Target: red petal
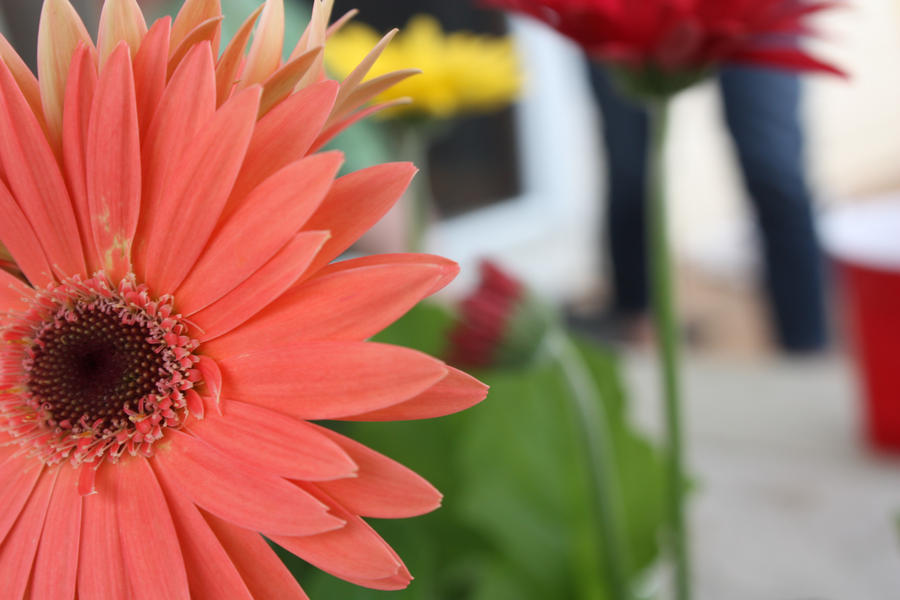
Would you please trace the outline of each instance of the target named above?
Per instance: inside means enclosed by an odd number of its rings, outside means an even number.
[[[287,478],[303,480],[327,480],[351,476],[356,472],[356,465],[342,449],[313,425],[267,409],[237,401],[227,401],[224,407],[224,418],[211,413],[203,422],[191,422],[190,431],[224,453],[233,455],[262,469]]]
[[[181,299],[179,309],[184,314],[189,315],[206,306],[237,286],[269,260],[291,239],[320,204],[331,185],[343,158],[340,153],[326,153],[308,157],[291,164],[263,182],[239,204],[230,207],[231,211],[224,216],[200,257],[176,295]]]
[[[118,485],[117,500],[118,525],[122,540],[121,549],[123,563],[131,590],[130,598],[145,598],[149,600],[157,598],[189,598],[187,577],[175,528],[167,504],[155,475],[146,459],[139,457],[120,460],[115,467],[115,477]]]
[[[202,340],[213,338],[237,327],[284,293],[305,271],[328,237],[327,232],[304,232],[298,234],[270,260],[252,275],[218,301],[191,316],[191,320],[203,331]]]
[[[78,598],[128,598],[129,590],[122,553],[122,545],[116,512],[119,492],[115,481],[117,464],[103,463],[97,470],[95,483],[97,492],[83,497],[83,512],[77,583]]]
[[[331,230],[332,236],[310,270],[321,268],[345,250],[380,219],[404,192],[416,171],[412,163],[387,163],[354,172],[338,179],[318,210],[305,225],[306,230]]]
[[[153,290],[173,290],[177,288],[196,261],[213,230],[224,206],[246,152],[254,126],[261,91],[255,87],[241,92],[224,104],[201,130],[189,146],[178,167],[177,177],[163,194],[158,210],[158,220],[150,223],[146,233],[147,263],[145,267],[145,279]]]
[[[255,600],[309,600],[297,582],[271,548],[261,536],[254,532],[243,529],[209,514],[204,514],[206,520],[229,555]]]
[[[78,471],[67,465],[56,467],[59,472],[47,514],[34,565],[34,572],[32,578],[31,593],[33,598],[73,598],[75,594],[82,516],[82,498],[77,492]]]
[[[42,474],[18,519],[0,547],[0,579],[3,583],[3,595],[9,598],[23,598],[30,578],[37,549],[58,470],[54,469],[48,470],[36,467]]]
[[[843,77],[848,77],[845,72],[829,64],[814,58],[797,48],[748,48],[728,57],[729,61],[740,63],[745,63],[761,65],[799,71],[811,71],[827,73]]]
[[[152,459],[158,470],[162,470],[166,479],[175,483],[181,491],[206,510],[239,526],[269,534],[306,535],[332,530],[342,526],[343,522],[327,513],[327,507],[281,478],[224,455],[196,437],[177,431],[168,431],[166,443],[162,443]]]
[[[487,396],[488,386],[467,374],[452,367],[448,367],[448,376],[421,394],[405,402],[378,410],[346,417],[345,420],[358,421],[391,421],[425,419],[443,416],[464,410],[482,401]]]
[[[232,354],[218,361],[223,374],[223,395],[229,399],[244,401],[276,410],[303,419],[329,419],[367,412],[408,400],[433,385],[446,375],[447,369],[441,362],[421,353],[400,347],[372,343],[315,341],[246,354]],[[239,338],[234,338],[235,351],[240,352]]]
[[[47,142],[42,129],[5,64],[0,60],[0,130],[4,131],[0,139],[0,160],[4,167],[9,188],[23,212],[32,224],[51,265],[65,275],[85,274],[86,270],[77,226],[63,178],[53,152]]]
[[[359,579],[381,579],[396,575],[404,565],[393,550],[372,528],[356,515],[346,510],[333,500],[311,485],[305,487],[320,500],[328,504],[333,513],[346,521],[346,525],[338,530],[312,536],[297,537],[275,536],[271,540],[306,561],[323,570],[339,578],[352,577]]]
[[[118,281],[131,271],[131,248],[140,212],[141,184],[140,144],[133,76],[128,44],[120,42],[110,56],[100,78],[93,104],[87,138],[86,160],[88,200],[94,241],[101,260],[101,265],[112,281]]]
[[[315,483],[319,488],[352,513],[367,517],[384,518],[403,518],[421,515],[439,508],[442,496],[431,484],[410,469],[359,443],[325,428],[319,427],[320,431],[344,449],[358,467],[357,477]]]
[[[164,470],[156,470],[160,485],[165,495],[178,536],[186,570],[192,598],[207,598],[214,600],[229,598],[253,600],[250,593],[227,553],[221,545],[196,506],[179,490],[177,484],[167,481]]]

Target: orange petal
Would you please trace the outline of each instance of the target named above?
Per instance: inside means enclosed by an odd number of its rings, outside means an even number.
[[[370,337],[400,317],[430,292],[443,277],[443,267],[438,264],[388,264],[371,266],[367,265],[333,272],[296,285],[238,329],[226,336],[249,352],[300,340],[332,340],[361,341]]]
[[[309,600],[295,579],[265,540],[255,532],[243,529],[209,514],[204,514],[205,518],[243,578],[253,597],[258,600]]]
[[[189,599],[188,581],[174,524],[160,486],[147,460],[143,457],[129,458],[115,464],[115,478],[117,482],[116,504],[119,531],[122,537],[121,552],[127,579],[131,589],[130,598],[150,600],[160,598]]]
[[[369,71],[398,31],[397,29],[393,29],[383,36],[376,45],[344,79],[340,85],[340,90],[335,104],[339,107],[343,105],[349,95],[353,93],[362,82]]]
[[[45,0],[42,9],[38,37],[37,57],[39,82],[44,114],[51,144],[55,148],[59,148],[62,128],[63,104],[68,73],[72,56],[80,43],[93,50],[93,43],[83,23],[69,0]]]
[[[0,179],[0,239],[12,255],[18,267],[34,287],[42,287],[53,281],[52,272],[50,265],[33,228],[2,181]]]
[[[406,518],[431,512],[440,506],[442,494],[422,477],[399,463],[351,439],[336,433],[326,428],[317,426],[320,432],[340,446],[358,466],[357,477],[319,482],[315,484],[338,503],[353,513],[361,516],[379,518]]]
[[[182,157],[201,129],[215,113],[215,87],[212,58],[208,45],[195,47],[173,76],[165,90],[142,145],[142,167],[143,173],[142,210],[133,255],[136,271],[139,276],[143,275],[147,260],[145,239],[148,228],[162,226],[171,215],[165,212],[166,195],[173,184],[172,180],[179,174]]]
[[[372,79],[358,86],[346,95],[337,99],[334,111],[325,127],[330,126],[344,119],[359,108],[383,92],[411,76],[422,73],[420,69],[405,69],[388,73]]]
[[[222,17],[221,5],[220,0],[186,0],[173,23],[172,31],[171,48],[175,49],[183,42],[194,29],[202,23],[211,19]],[[218,53],[219,39],[214,39],[211,47]]]
[[[117,465],[109,463],[102,463],[97,470],[95,484],[96,492],[83,497],[83,513],[78,565],[77,594],[78,598],[127,598],[130,594],[122,554],[122,544],[116,511],[119,491],[115,480]]]
[[[135,89],[140,127],[141,139],[144,139],[166,85],[167,75],[167,58],[169,51],[171,28],[171,17],[165,17],[153,23],[133,61],[135,84]]]
[[[236,456],[260,469],[272,472],[283,477],[304,480],[327,480],[351,476],[356,472],[356,465],[345,452],[312,424],[260,407],[236,401],[227,401],[224,407],[224,417],[211,414],[203,421],[195,421],[190,424],[190,431],[224,453]]]
[[[2,34],[0,34],[0,60],[6,63],[33,112],[40,123],[46,129],[40,90],[40,86],[37,79],[26,64]]]
[[[87,176],[85,162],[85,156],[90,118],[98,78],[95,65],[87,47],[80,45],[73,57],[67,84],[63,117],[63,165],[80,234],[81,244],[84,251],[88,272],[92,273],[101,268],[101,262],[94,243],[87,191]]]
[[[304,32],[291,54],[290,59],[293,59],[313,48],[325,45],[329,21],[331,16],[334,0],[314,0],[311,18]],[[309,72],[301,80],[297,86],[298,91],[323,79],[325,74],[323,61],[320,57]]]
[[[339,261],[325,266],[319,271],[318,276],[324,276],[359,268],[373,266],[414,264],[419,265],[438,265],[441,269],[441,276],[435,283],[434,287],[428,291],[427,295],[435,294],[451,282],[459,273],[459,265],[451,260],[440,256],[422,253],[394,253],[392,254],[378,254]]]
[[[297,83],[309,70],[315,62],[321,58],[322,48],[315,48],[292,60],[279,69],[265,81],[263,94],[260,107],[260,117],[268,113],[271,109],[290,95],[293,91]]]
[[[408,186],[417,169],[410,163],[386,163],[351,173],[336,180],[331,190],[319,209],[309,220],[303,229],[318,230],[331,230],[332,237],[318,257],[311,270],[320,268],[344,251],[379,220],[399,198]]]
[[[199,259],[178,291],[179,311],[188,316],[216,300],[245,280],[276,254],[295,234],[318,207],[331,185],[343,158],[340,153],[332,152],[308,157],[292,164],[270,177],[223,217]]]
[[[186,570],[192,598],[215,600],[232,597],[236,600],[253,600],[238,571],[197,507],[178,490],[177,484],[167,481],[163,471],[157,471],[160,486],[164,493],[178,536]]]
[[[171,75],[177,68],[188,53],[195,47],[205,42],[210,44],[210,48],[220,36],[222,17],[216,17],[203,22],[190,32],[186,38],[177,46],[171,49],[171,55],[168,62],[168,75]]]
[[[244,62],[244,53],[246,49],[255,23],[265,5],[260,5],[244,22],[232,38],[219,60],[216,67],[217,95],[217,105],[221,105],[228,98],[238,82],[238,73]]]
[[[5,539],[19,517],[43,470],[38,463],[19,456],[7,456],[4,462],[0,463],[0,481],[5,482],[0,491],[0,505],[3,509],[0,513],[0,544]]]
[[[198,133],[179,162],[177,177],[163,194],[159,206],[158,220],[150,225],[146,233],[147,253],[150,258],[145,268],[145,281],[155,290],[173,290],[177,288],[195,263],[212,232],[231,191],[245,155],[256,120],[261,89],[254,87],[241,92],[225,103]]]
[[[24,310],[26,306],[23,299],[31,297],[34,291],[27,286],[19,279],[4,270],[0,270],[0,311]],[[0,457],[1,462],[4,457]]]
[[[131,248],[140,213],[141,175],[140,144],[133,75],[128,47],[124,42],[120,42],[101,75],[93,104],[88,132],[86,154],[87,188],[93,235],[102,266],[112,281],[117,281],[131,270]]]
[[[78,471],[68,465],[61,465],[56,468],[59,472],[50,502],[33,569],[31,592],[33,598],[73,598],[75,594],[82,516],[82,499],[77,490]]]
[[[263,82],[277,70],[281,62],[282,51],[284,40],[284,31],[285,21],[283,0],[266,0],[243,71],[241,77],[241,87]]]
[[[4,131],[0,139],[0,161],[4,165],[9,189],[32,225],[52,267],[65,275],[83,274],[86,270],[77,225],[66,187],[55,156],[46,141],[41,127],[21,93],[5,63],[0,63],[0,130]]]
[[[394,100],[389,101],[370,106],[364,109],[360,110],[345,118],[337,121],[325,128],[310,148],[310,152],[316,152],[340,133],[352,125],[376,113],[391,107],[407,104],[411,101],[409,98],[399,98]]]
[[[309,152],[310,146],[318,135],[332,107],[338,84],[332,81],[324,81],[291,96],[269,112],[257,123],[244,164],[234,187],[229,205],[241,200],[266,179],[284,167],[302,158]]]
[[[206,510],[238,526],[269,534],[306,535],[327,531],[341,527],[344,522],[327,513],[326,506],[285,480],[221,453],[198,438],[176,430],[169,430],[166,435],[166,443],[162,443],[152,459],[157,470],[162,472],[165,479],[172,482],[195,503]]]
[[[321,501],[329,505],[332,512],[346,521],[346,525],[338,530],[312,536],[298,537],[274,536],[272,540],[287,550],[322,570],[340,578],[349,577],[364,579],[380,579],[396,575],[404,564],[386,542],[363,520],[337,503],[319,490],[315,484],[302,486]]]
[[[30,463],[30,468],[42,473],[26,505],[0,547],[0,579],[3,583],[3,594],[9,598],[23,598],[27,589],[42,530],[59,469],[44,469],[38,464]]]
[[[426,391],[407,401],[382,409],[347,417],[344,420],[359,421],[395,421],[434,418],[462,411],[482,401],[487,396],[488,386],[467,374],[452,367],[448,367],[449,371],[448,376]]]
[[[378,579],[365,579],[357,577],[345,577],[344,580],[356,585],[372,589],[387,591],[392,591],[401,590],[407,588],[412,579],[411,575],[405,567],[401,567],[397,574],[389,577]]]
[[[329,236],[328,232],[304,232],[298,234],[271,259],[239,285],[213,304],[189,317],[203,332],[201,341],[216,337],[240,325],[284,293],[306,270],[315,256]]]
[[[99,55],[99,64],[102,71],[107,60],[119,43],[123,41],[128,45],[132,58],[136,55],[147,32],[147,26],[142,12],[136,0],[105,0],[100,16],[97,47]]]
[[[408,400],[432,386],[446,375],[447,369],[441,362],[419,352],[395,346],[360,342],[308,342],[245,354],[236,338],[229,348],[234,353],[217,361],[223,373],[223,394],[226,398],[243,401],[269,408],[303,419],[330,419],[374,410]]]

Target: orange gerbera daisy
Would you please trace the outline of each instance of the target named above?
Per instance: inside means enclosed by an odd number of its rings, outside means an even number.
[[[396,518],[420,514],[438,507],[441,494],[410,470],[310,419],[381,420],[428,418],[461,410],[484,398],[485,386],[423,353],[364,341],[454,277],[458,267],[441,257],[408,254],[377,256],[330,263],[395,202],[415,172],[409,163],[381,165],[335,179],[342,155],[313,152],[344,126],[374,109],[360,107],[398,77],[360,84],[385,41],[341,84],[324,79],[320,66],[331,2],[316,0],[311,23],[290,60],[282,64],[283,11],[281,0],[269,0],[218,56],[219,0],[188,0],[177,17],[146,26],[135,0],[106,0],[96,46],[67,0],[45,0],[39,38],[39,81],[0,37],[0,238],[28,283],[0,270],[0,379],[0,576],[4,598],[299,598],[306,597],[259,532],[311,563],[350,582],[379,589],[402,589],[411,578],[397,555],[360,517]],[[255,40],[245,53],[257,17]]]

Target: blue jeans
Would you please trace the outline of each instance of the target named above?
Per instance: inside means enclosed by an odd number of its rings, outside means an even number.
[[[767,290],[779,339],[784,349],[798,351],[819,349],[826,344],[826,323],[824,303],[822,262],[814,228],[810,194],[805,180],[803,137],[798,117],[800,86],[797,75],[775,70],[749,67],[730,67],[722,70],[719,79],[727,124],[736,147],[746,185],[753,203],[763,244]],[[647,312],[648,290],[645,191],[644,174],[647,160],[648,118],[643,109],[619,94],[602,67],[591,64],[591,81],[603,116],[605,144],[608,158],[609,178],[607,222],[614,291],[614,308],[623,315]]]

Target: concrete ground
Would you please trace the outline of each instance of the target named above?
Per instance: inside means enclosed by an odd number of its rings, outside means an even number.
[[[688,434],[690,466],[697,484],[690,507],[697,600],[888,600],[900,598],[900,457],[874,453],[862,442],[858,414],[859,402],[852,368],[843,356],[788,361],[771,356],[754,358],[687,358],[685,366],[685,417]],[[660,432],[656,368],[652,354],[642,352],[628,355],[624,362],[636,420],[651,431]]]

